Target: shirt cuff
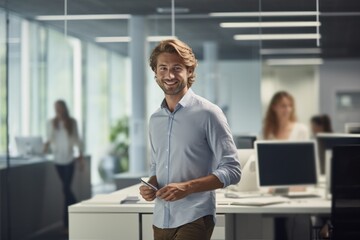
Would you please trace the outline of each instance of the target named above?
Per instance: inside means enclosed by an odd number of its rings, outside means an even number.
[[[149,171],[149,177],[157,175],[156,174],[156,169],[151,167]]]
[[[226,174],[225,171],[218,169],[213,172],[211,173],[214,175],[219,179],[222,184],[223,182],[223,188],[225,188],[230,185],[230,181],[226,179],[228,178],[225,177]]]

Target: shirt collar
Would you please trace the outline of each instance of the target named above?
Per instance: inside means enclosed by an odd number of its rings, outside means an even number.
[[[184,107],[188,106],[191,102],[192,98],[194,95],[195,94],[192,89],[188,89],[188,91],[186,93],[182,98],[177,105],[177,106],[180,105],[183,107]],[[161,108],[163,109],[164,108],[168,108],[166,101],[166,99],[164,98],[161,104]]]

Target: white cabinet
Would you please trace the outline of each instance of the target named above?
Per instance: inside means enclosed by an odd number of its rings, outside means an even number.
[[[139,222],[139,214],[135,213],[78,213],[76,214],[71,214],[70,221],[70,230],[69,235],[71,240],[121,240],[119,239],[134,240],[139,239],[139,231],[140,227]]]

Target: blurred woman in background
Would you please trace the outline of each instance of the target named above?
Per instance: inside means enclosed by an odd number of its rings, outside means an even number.
[[[306,125],[297,122],[296,114],[295,109],[295,102],[293,97],[287,92],[283,91],[278,91],[280,92],[275,93],[271,100],[265,116],[263,128],[263,139],[268,140],[285,140],[296,141],[307,140],[310,138],[309,131]],[[275,240],[289,240],[289,229],[288,231],[289,222],[287,218],[277,217],[274,222],[275,232]],[[289,191],[303,191],[306,189],[303,187],[291,187]],[[297,219],[293,218],[292,222],[297,221]],[[270,193],[275,189],[269,189]]]
[[[295,104],[294,99],[289,93],[284,91],[280,91],[275,94],[272,98],[268,107],[264,121],[263,132],[263,138],[267,140],[308,140],[310,136],[307,126],[303,124],[297,122],[295,110]]]
[[[62,100],[55,101],[55,111],[56,115],[53,119],[49,120],[47,128],[48,138],[47,142],[46,142],[44,151],[47,152],[50,146],[54,157],[54,162],[63,187],[64,201],[63,218],[64,230],[68,231],[68,214],[67,207],[72,204],[76,203],[76,199],[71,189],[71,184],[72,182],[75,164],[75,159],[79,162],[81,170],[83,166],[82,145],[79,136],[76,120],[70,116],[66,103]],[[79,150],[79,157],[74,159],[74,146],[77,146]]]

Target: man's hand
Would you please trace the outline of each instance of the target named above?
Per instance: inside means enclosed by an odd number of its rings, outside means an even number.
[[[153,201],[156,197],[156,191],[148,186],[144,185],[139,186],[140,194],[146,201]],[[151,176],[148,182],[153,185],[157,187],[158,187],[157,179],[156,176]]]
[[[153,201],[155,199],[156,195],[156,191],[153,189],[145,185],[141,185],[139,189],[140,191],[141,196],[147,201]]]
[[[167,201],[175,201],[183,198],[187,196],[191,193],[190,188],[190,184],[188,183],[172,183],[160,189],[156,192],[156,196],[161,199]]]

